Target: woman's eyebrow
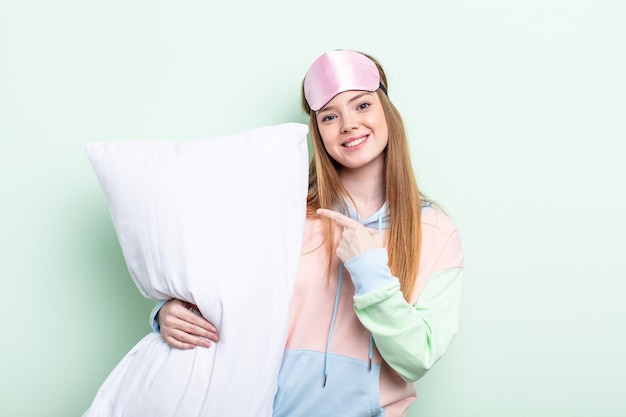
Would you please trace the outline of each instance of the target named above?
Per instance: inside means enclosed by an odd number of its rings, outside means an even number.
[[[350,99],[349,98],[348,102],[352,102],[357,100],[363,97],[363,96],[370,95],[370,96],[374,93],[366,91],[356,95]]]

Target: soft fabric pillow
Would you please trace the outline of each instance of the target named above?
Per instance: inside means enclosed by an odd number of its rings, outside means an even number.
[[[87,144],[87,153],[108,202],[114,226],[132,279],[144,296],[157,299],[179,298],[198,305],[200,313],[219,328],[221,340],[208,349],[179,350],[170,348],[158,334],[150,333],[128,353],[107,378],[84,416],[164,417],[183,416],[270,416],[287,332],[289,301],[297,271],[306,211],[308,161],[306,137],[307,125],[291,123],[260,128],[210,139],[183,141],[134,141]]]

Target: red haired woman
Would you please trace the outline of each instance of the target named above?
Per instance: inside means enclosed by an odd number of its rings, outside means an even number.
[[[378,62],[367,55],[352,51],[330,51],[319,57],[308,70],[303,85],[303,107],[309,115],[314,154],[310,166],[307,221],[297,281],[291,301],[289,333],[274,403],[274,416],[405,416],[409,405],[416,397],[413,382],[423,376],[446,351],[458,330],[463,261],[460,239],[454,224],[440,209],[422,196],[418,190],[409,154],[409,146],[401,117],[389,98],[386,76]],[[171,346],[186,349],[218,342],[217,330],[212,324],[187,310],[189,306],[178,300],[170,300],[155,307],[155,328]]]

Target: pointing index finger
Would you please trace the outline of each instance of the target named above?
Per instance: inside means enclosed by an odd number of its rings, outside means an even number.
[[[322,216],[334,221],[339,225],[345,227],[353,228],[361,226],[358,222],[338,212],[331,210],[321,208],[316,211],[318,215]]]

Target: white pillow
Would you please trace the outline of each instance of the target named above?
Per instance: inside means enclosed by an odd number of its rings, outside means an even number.
[[[87,144],[86,150],[108,202],[114,226],[132,279],[144,296],[157,299],[179,298],[198,305],[200,313],[219,328],[221,340],[208,349],[173,350],[156,334],[150,333],[128,353],[107,378],[84,416],[164,417],[223,416],[270,416],[287,332],[290,298],[297,271],[306,211],[306,197],[308,176],[307,125],[290,123],[256,129],[210,139],[182,141],[131,141]]]

